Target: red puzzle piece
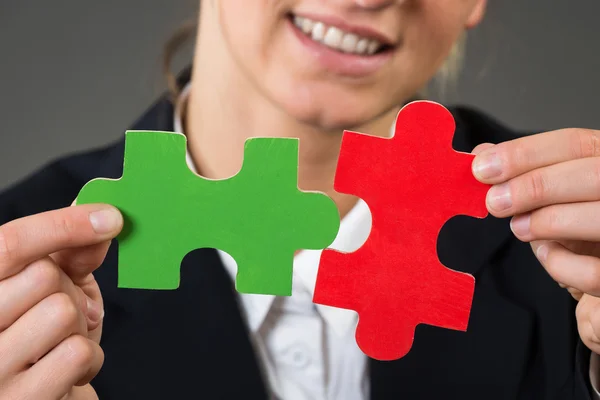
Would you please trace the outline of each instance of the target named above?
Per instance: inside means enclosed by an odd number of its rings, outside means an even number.
[[[466,330],[474,291],[474,279],[471,275],[449,270],[437,258],[437,239],[442,226],[452,217],[460,214],[483,218],[487,215],[485,197],[489,187],[477,181],[471,171],[473,155],[452,150],[452,143],[455,127],[454,119],[448,110],[436,102],[418,101],[405,106],[398,115],[395,134],[392,139],[369,136],[345,131],[334,185],[337,191],[357,195],[369,205],[372,215],[372,229],[368,240],[360,249],[350,254],[327,250],[323,251],[316,283],[314,303],[354,310],[360,315],[355,339],[362,351],[370,357],[381,360],[392,360],[405,356],[412,346],[416,325],[420,323],[457,330]]]

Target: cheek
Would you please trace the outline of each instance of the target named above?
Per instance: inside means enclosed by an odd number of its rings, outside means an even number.
[[[448,56],[453,46],[464,31],[465,22],[470,9],[467,5],[467,0],[423,0],[420,4],[421,9],[407,34],[407,50],[415,54],[414,59],[421,64],[428,64],[436,70]]]
[[[242,1],[238,0],[216,0],[219,13],[219,28],[223,37],[222,45],[226,47],[226,52],[233,63],[235,71],[245,77],[250,84],[264,94],[269,82],[282,79],[280,72],[285,69],[286,49],[282,33],[285,27],[285,1],[261,0]],[[285,85],[285,82],[280,81],[280,85]]]
[[[261,36],[264,36],[264,27],[266,27],[260,8],[266,1],[247,1],[225,0],[216,0],[217,13],[219,21],[219,27],[224,38],[224,43],[235,58],[246,60],[251,60],[246,54],[254,54],[261,49]]]
[[[218,11],[219,27],[224,39],[224,44],[237,65],[247,74],[251,73],[255,75],[266,72],[273,52],[278,46],[283,19],[281,17],[285,1],[261,0],[242,1],[238,0],[215,0]]]

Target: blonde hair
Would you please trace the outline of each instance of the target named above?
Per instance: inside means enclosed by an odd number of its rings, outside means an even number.
[[[428,87],[421,91],[419,97],[429,97],[434,94],[441,98],[445,98],[448,92],[454,92],[463,66],[466,47],[466,33],[463,33],[455,43],[444,63],[433,78]],[[197,29],[197,25],[195,21],[189,21],[176,30],[165,44],[162,57],[162,63],[163,73],[166,79],[168,89],[172,102],[179,96],[181,88],[178,83],[177,78],[177,74],[173,72],[172,67],[173,61],[175,57],[183,47],[195,38],[195,34]]]

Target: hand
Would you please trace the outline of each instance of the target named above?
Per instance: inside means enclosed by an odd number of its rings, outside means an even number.
[[[518,239],[530,243],[535,254],[548,273],[578,301],[576,314],[579,332],[583,342],[594,352],[600,353],[600,131],[577,129],[566,129],[521,138],[496,145],[484,144],[473,150],[476,155],[473,165],[473,174],[482,182],[495,185],[488,191],[487,202],[489,212],[496,217],[511,217],[511,228]]]
[[[101,293],[92,273],[103,261],[112,238],[122,229],[122,217],[115,208],[99,205],[75,206],[22,218],[0,226],[0,399],[37,399],[85,400],[98,398],[89,383],[99,370],[103,362],[103,353],[99,345],[104,314]]]

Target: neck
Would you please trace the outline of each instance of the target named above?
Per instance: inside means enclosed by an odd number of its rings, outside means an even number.
[[[299,138],[299,160],[298,187],[303,190],[324,192],[336,202],[342,217],[347,214],[357,201],[356,197],[335,192],[333,186],[343,130],[329,131],[302,123],[288,115],[282,110],[265,98],[238,68],[227,52],[226,46],[215,44],[214,32],[219,30],[209,25],[211,19],[205,19],[199,28],[192,74],[191,89],[186,109],[185,129],[188,139],[190,153],[200,174],[208,179],[222,179],[235,175],[242,167],[244,143],[249,137],[290,137]],[[383,136],[387,136],[398,110],[393,110],[385,116],[359,127],[349,127],[345,129]],[[202,62],[209,57],[212,62]]]

